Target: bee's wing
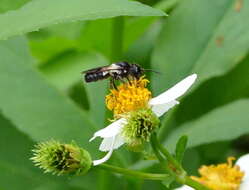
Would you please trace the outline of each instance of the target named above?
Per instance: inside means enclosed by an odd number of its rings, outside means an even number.
[[[108,66],[102,66],[104,67],[99,67],[87,70],[81,72],[82,74],[87,73],[91,73],[102,72],[106,70],[106,68],[110,67]]]
[[[87,73],[95,73],[107,71],[114,70],[122,70],[122,68],[113,68],[113,66],[111,65],[107,66],[99,67],[91,69],[84,71],[81,72],[82,74]]]

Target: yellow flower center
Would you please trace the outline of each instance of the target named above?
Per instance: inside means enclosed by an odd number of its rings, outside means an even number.
[[[199,182],[213,190],[238,190],[242,180],[244,173],[240,170],[239,166],[233,165],[233,160],[235,160],[235,158],[231,157],[229,157],[227,163],[219,164],[218,165],[202,166],[199,170],[201,177],[196,177],[192,176],[192,180],[193,179]]]
[[[117,90],[115,89],[110,90],[111,92],[106,97],[106,104],[108,109],[114,112],[114,116],[118,116],[118,115],[146,107],[148,102],[151,97],[151,93],[146,87],[149,82],[148,80],[143,77],[142,77],[138,80],[133,80],[129,82],[125,83],[122,84],[118,86]]]

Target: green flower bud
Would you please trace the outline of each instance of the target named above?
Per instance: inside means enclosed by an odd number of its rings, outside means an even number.
[[[70,144],[62,144],[59,142],[54,140],[50,140],[50,141],[40,143],[36,145],[34,150],[31,150],[34,152],[34,156],[30,159],[35,163],[35,165],[46,171],[44,172],[50,172],[53,174],[61,175],[62,174],[73,174],[78,175],[86,173],[91,167],[92,163],[91,157],[89,153],[85,150],[76,145],[77,144],[73,142]]]
[[[130,150],[137,151],[141,151],[143,148],[144,142],[149,142],[150,138],[151,135],[154,130],[158,128],[160,122],[159,118],[155,115],[151,109],[147,108],[139,110],[130,113],[127,117],[127,124],[123,127],[122,132],[121,131],[123,137],[125,138],[127,145],[128,146]]]

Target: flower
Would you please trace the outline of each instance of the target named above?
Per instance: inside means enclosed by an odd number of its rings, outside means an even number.
[[[196,177],[194,176],[191,178],[205,185],[211,189],[218,190],[237,190],[241,182],[242,178],[244,175],[244,173],[240,171],[240,170],[239,166],[235,165],[234,166],[232,160],[236,159],[232,157],[229,157],[227,163],[219,164],[218,165],[202,166],[199,170],[200,175],[201,173],[201,177]]]
[[[151,109],[153,114],[158,117],[162,116],[166,112],[175,105],[180,103],[176,99],[182,95],[187,91],[197,78],[197,74],[192,74],[181,81],[171,88],[156,97],[150,98],[150,93],[146,87],[148,81],[142,78],[137,81],[131,81],[131,84],[122,84],[117,90],[113,90],[110,95],[107,96],[106,100],[108,108],[114,111],[114,114],[118,114],[117,118],[120,118],[106,127],[94,133],[93,137],[89,140],[91,141],[98,137],[102,137],[103,140],[98,150],[105,151],[110,151],[102,159],[93,161],[93,165],[97,165],[102,163],[106,161],[110,158],[113,151],[121,146],[126,142],[126,138],[121,134],[124,134],[124,128],[130,124],[130,115],[136,111],[143,109]]]
[[[119,86],[118,85],[118,89],[112,89],[110,94],[106,96],[106,104],[108,109],[114,112],[114,116],[118,118],[121,114],[129,112],[143,108],[147,106],[148,102],[151,98],[151,93],[146,87],[149,82],[148,80],[143,77],[142,77],[138,80],[133,80],[128,83],[124,83]]]
[[[193,177],[191,178],[195,180],[210,188],[212,190],[248,190],[249,188],[249,154],[246,154],[238,159],[234,166],[232,162],[235,158],[228,158],[228,162],[226,163],[215,165],[206,166],[202,166],[199,170],[201,177]],[[186,185],[185,185],[181,187],[174,190],[194,190],[194,189]]]
[[[89,153],[85,150],[79,147],[74,143],[68,144],[62,144],[59,142],[54,140],[50,140],[50,141],[40,143],[36,145],[34,151],[33,149],[34,155],[31,159],[35,164],[37,166],[45,170],[45,174],[46,172],[50,172],[53,174],[61,175],[62,174],[75,174],[77,175],[86,173],[91,167],[92,163],[92,161]]]

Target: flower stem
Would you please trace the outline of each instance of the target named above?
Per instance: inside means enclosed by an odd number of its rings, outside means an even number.
[[[185,172],[183,168],[181,166],[169,152],[161,143],[158,142],[160,141],[158,141],[156,133],[155,133],[153,134],[152,135],[152,141],[154,141],[155,146],[159,149],[161,153],[165,156],[172,165],[181,172]]]
[[[162,157],[162,156],[160,152],[158,151],[156,143],[153,136],[151,138],[151,142],[150,140],[152,148],[154,152],[154,153],[162,165],[163,164],[168,162]]]
[[[145,179],[154,180],[165,180],[165,179],[170,176],[167,174],[148,173],[132,170],[115,166],[110,165],[106,164],[102,164],[95,167],[102,169],[113,172],[128,176],[133,177]]]
[[[156,134],[152,134],[151,139],[151,145],[154,152],[156,156],[160,162],[162,166],[166,171],[167,172],[172,176],[176,179],[175,180],[182,184],[184,183],[184,180],[186,173],[185,171],[182,171],[181,174],[177,174],[174,170],[171,169],[173,168],[170,168],[167,160],[163,157],[162,156],[158,149],[158,143],[157,139]]]
[[[201,184],[194,180],[193,180],[189,177],[185,177],[185,184],[195,189],[200,190],[211,190],[209,188]]]
[[[114,61],[118,61],[122,58],[123,48],[123,40],[124,22],[124,17],[120,16],[113,19],[112,28],[112,39],[111,56],[111,61],[116,62]]]
[[[166,157],[169,163],[166,167],[167,170],[170,175],[174,176],[175,180],[180,183],[183,184],[185,184],[197,190],[210,190],[210,189],[196,181],[192,180],[187,174],[186,172],[178,162],[169,152],[163,145],[159,143],[156,133],[153,133],[151,137],[151,141],[152,147],[157,157],[161,164],[166,165],[163,163],[166,163],[165,159],[161,156],[160,152]],[[172,164],[173,168],[172,167],[168,167],[171,165],[170,164]]]

